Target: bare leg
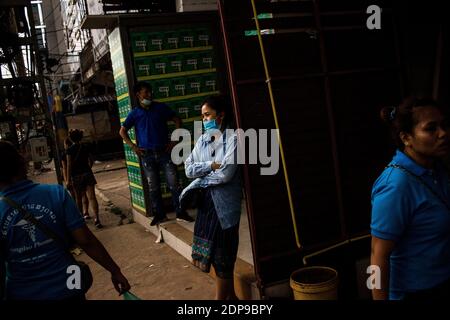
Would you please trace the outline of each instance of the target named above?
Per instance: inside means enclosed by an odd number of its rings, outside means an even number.
[[[96,222],[97,221],[99,221],[99,207],[97,199],[95,193],[95,187],[94,185],[90,185],[86,187],[86,192],[89,203],[90,203],[94,213]]]
[[[85,192],[83,191],[77,190],[74,188],[73,190],[75,198],[76,203],[78,208],[80,212],[81,214],[83,210],[82,195]]]
[[[83,215],[85,216],[89,216],[89,200],[87,194],[87,192],[83,192],[82,196],[83,210]]]
[[[216,295],[215,299],[218,300],[238,300],[238,299],[235,293],[234,284],[234,278],[228,279],[223,279],[216,276]]]
[[[68,186],[67,189],[69,193],[76,202],[76,193],[73,187],[74,186]]]

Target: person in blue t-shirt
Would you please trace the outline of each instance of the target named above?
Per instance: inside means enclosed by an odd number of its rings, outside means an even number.
[[[372,291],[373,298],[397,300],[402,299],[447,299],[450,295],[450,195],[449,178],[441,160],[449,153],[449,127],[444,111],[433,100],[412,98],[408,98],[397,108],[388,107],[382,110],[382,119],[389,124],[398,149],[392,160],[375,182],[372,191],[372,211],[371,230],[372,238],[371,265],[379,268],[375,268],[379,282]]]
[[[57,300],[61,299],[78,300],[84,300],[86,295],[80,290],[68,285],[72,273],[69,267],[73,264],[73,260],[62,246],[50,238],[32,223],[24,219],[17,209],[11,207],[5,200],[0,198],[0,264],[6,267],[6,281],[5,298],[9,300]],[[59,185],[46,185],[34,183],[26,178],[26,166],[25,161],[12,144],[0,140],[0,196],[8,198],[20,205],[38,220],[49,228],[61,238],[67,240],[67,248],[72,241],[80,247],[94,260],[110,272],[113,284],[117,291],[121,293],[130,290],[130,285],[120,269],[103,246],[87,227],[75,203],[65,189]]]
[[[149,184],[150,200],[154,217],[151,223],[152,226],[168,220],[164,211],[160,183],[160,170],[164,170],[168,186],[172,195],[172,202],[173,206],[176,211],[177,218],[191,223],[194,219],[179,207],[179,198],[181,191],[181,187],[178,182],[177,168],[171,160],[171,151],[174,145],[169,139],[168,121],[174,121],[177,128],[181,128],[182,123],[180,118],[165,104],[152,100],[152,89],[149,83],[143,82],[138,82],[134,88],[134,92],[139,103],[128,115],[121,128],[119,133],[123,139],[141,159],[142,167]],[[135,128],[137,141],[137,145],[132,142],[127,132],[133,127]]]

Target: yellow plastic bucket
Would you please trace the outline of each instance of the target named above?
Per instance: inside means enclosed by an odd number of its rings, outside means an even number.
[[[293,291],[295,300],[337,300],[338,296],[337,292],[338,290],[338,275],[337,271],[329,267],[317,266],[311,266],[313,267],[308,267],[297,270],[291,274],[290,285]]]

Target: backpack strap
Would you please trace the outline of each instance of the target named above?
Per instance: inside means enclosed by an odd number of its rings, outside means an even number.
[[[67,253],[72,257],[73,257],[68,246],[64,240],[52,230],[47,226],[38,220],[31,214],[22,207],[17,203],[11,199],[5,196],[0,196],[0,201],[4,201],[11,207],[18,210],[20,217],[33,224],[39,229],[49,238],[53,240]]]
[[[406,173],[407,175],[411,176],[417,180],[427,189],[437,198],[445,205],[449,214],[450,214],[450,204],[438,193],[431,187],[427,184],[423,178],[411,172],[411,171],[400,165],[395,164],[391,164],[386,167],[387,168],[394,168],[399,169]]]

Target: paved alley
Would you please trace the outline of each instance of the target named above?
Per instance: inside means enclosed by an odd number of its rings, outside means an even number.
[[[88,225],[94,233],[104,245],[119,265],[132,286],[131,291],[142,299],[149,300],[155,299],[166,300],[190,299],[195,300],[213,299],[215,292],[214,281],[208,274],[204,274],[194,267],[181,255],[164,243],[155,243],[156,237],[140,225],[131,221],[130,200],[126,170],[121,169],[124,165],[122,160],[94,164],[93,168],[97,181],[100,194],[109,197],[113,194],[114,204],[108,203],[98,196],[100,208],[100,218],[106,228],[99,230],[94,229],[92,220],[88,220]],[[94,283],[86,297],[91,300],[122,300],[114,289],[108,272],[90,259],[87,254],[83,253],[76,258],[87,262],[91,267],[94,277]],[[44,183],[56,183],[56,175],[51,165],[47,165],[52,171],[30,176],[34,181]]]

